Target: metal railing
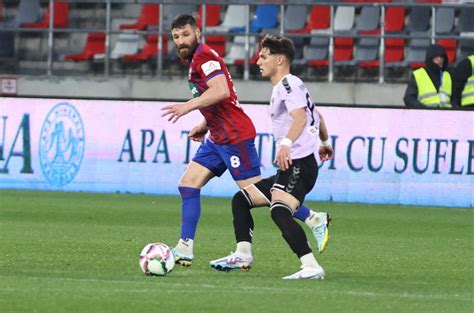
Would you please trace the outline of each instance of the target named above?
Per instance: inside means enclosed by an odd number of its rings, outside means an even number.
[[[443,35],[436,34],[436,9],[442,7],[463,8],[469,4],[459,3],[446,3],[442,4],[434,3],[425,4],[411,3],[353,3],[332,1],[328,2],[313,1],[309,0],[279,1],[253,0],[255,1],[237,0],[224,2],[215,0],[194,1],[178,0],[107,0],[103,1],[95,0],[61,0],[62,2],[77,3],[105,3],[105,29],[91,29],[63,28],[59,29],[54,27],[54,0],[48,0],[50,12],[48,29],[27,29],[19,27],[1,27],[0,32],[35,32],[42,33],[47,32],[48,38],[48,45],[47,67],[45,71],[47,76],[53,76],[54,35],[58,33],[76,33],[105,32],[106,36],[105,46],[104,75],[106,79],[110,76],[110,70],[111,34],[130,33],[146,35],[151,34],[158,34],[158,49],[156,71],[158,77],[162,77],[163,69],[163,36],[168,34],[168,28],[164,28],[163,5],[202,4],[202,20],[206,22],[206,4],[226,5],[231,4],[242,4],[247,6],[246,13],[247,24],[243,33],[227,32],[208,32],[204,22],[202,28],[202,40],[205,41],[207,35],[221,35],[227,38],[238,35],[245,36],[245,55],[243,76],[244,80],[250,79],[250,37],[261,37],[262,33],[250,33],[250,6],[261,4],[276,4],[280,6],[280,17],[279,34],[291,37],[304,37],[308,38],[314,36],[329,37],[328,56],[328,81],[333,82],[335,69],[334,54],[335,38],[341,35],[334,30],[335,10],[336,6],[379,6],[381,10],[379,26],[380,34],[374,35],[362,35],[355,32],[345,34],[341,37],[358,39],[363,38],[379,38],[379,51],[378,55],[379,65],[378,83],[384,82],[385,57],[385,39],[394,38],[408,39],[419,38],[429,38],[433,44],[438,39],[458,39],[462,38],[457,34]],[[284,18],[286,6],[291,5],[330,5],[330,26],[327,33],[309,34],[294,34],[285,32],[285,22]],[[160,10],[158,28],[157,30],[111,30],[111,19],[112,5],[117,3],[138,4],[154,3],[162,6]],[[431,6],[431,32],[429,36],[400,33],[385,33],[385,24],[386,9],[390,6],[401,6],[405,7],[426,6]],[[467,37],[462,39],[474,39],[474,34]]]

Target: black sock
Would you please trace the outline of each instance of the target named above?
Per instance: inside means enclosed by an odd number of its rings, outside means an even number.
[[[252,242],[252,237],[253,233],[254,223],[250,210],[253,206],[249,197],[245,190],[241,190],[235,194],[232,200],[232,205],[233,221],[236,240],[238,242],[245,241]]]
[[[282,202],[277,201],[272,204],[271,209],[271,215],[274,222],[278,226],[282,233],[282,235],[294,253],[299,257],[311,253],[311,249],[308,244],[306,235],[302,228],[293,218],[291,210],[286,204]]]

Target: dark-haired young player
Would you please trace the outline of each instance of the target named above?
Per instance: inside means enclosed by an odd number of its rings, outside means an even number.
[[[262,76],[270,79],[273,85],[270,108],[273,132],[278,148],[275,162],[280,166],[275,176],[251,184],[235,194],[232,203],[232,208],[237,246],[236,251],[228,256],[210,262],[211,266],[217,270],[228,271],[234,269],[249,269],[253,260],[251,246],[254,223],[250,212],[251,208],[261,206],[270,206],[271,217],[281,231],[282,235],[301,262],[301,270],[291,275],[282,278],[287,279],[323,279],[325,275],[323,268],[319,265],[309,245],[304,231],[291,215],[298,209],[315,184],[318,174],[318,166],[315,154],[320,139],[319,157],[323,161],[332,158],[334,152],[328,141],[328,132],[323,118],[315,108],[308,91],[302,80],[290,73],[290,65],[294,56],[294,44],[289,38],[271,35],[266,35],[262,41],[258,64]],[[318,240],[319,250],[324,249],[328,239],[327,226],[330,216],[326,213],[317,213],[319,221],[320,239]]]

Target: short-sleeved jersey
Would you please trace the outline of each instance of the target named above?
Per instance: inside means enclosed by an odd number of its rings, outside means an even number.
[[[225,75],[230,93],[229,97],[218,103],[199,109],[206,121],[210,134],[211,141],[218,144],[234,144],[256,137],[256,132],[253,123],[243,110],[238,101],[233,83],[229,72],[221,57],[215,51],[205,44],[199,43],[190,63],[188,78],[189,86],[194,97],[197,97],[204,93],[209,87],[207,83],[210,79],[218,75]]]
[[[306,108],[307,123],[303,131],[300,135],[293,143],[290,151],[292,159],[299,159],[308,156],[316,151],[319,138],[319,116],[312,101],[308,91],[302,80],[290,73],[284,77],[273,88],[270,107],[273,133],[278,147],[282,139],[285,138],[293,122],[293,119],[290,114],[295,109]]]

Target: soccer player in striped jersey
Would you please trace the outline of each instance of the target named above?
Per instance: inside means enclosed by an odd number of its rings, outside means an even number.
[[[282,235],[301,262],[301,270],[282,278],[287,279],[323,279],[326,273],[318,263],[309,245],[304,231],[292,216],[298,209],[314,186],[318,175],[318,166],[315,155],[320,139],[319,156],[322,161],[332,159],[334,152],[329,142],[328,132],[323,118],[316,108],[303,81],[290,73],[290,67],[295,51],[293,42],[285,37],[268,35],[261,41],[258,64],[262,76],[270,79],[273,85],[273,90],[270,105],[270,110],[273,132],[278,148],[275,162],[279,167],[276,175],[251,184],[235,194],[232,203],[232,210],[234,218],[234,227],[237,244],[237,250],[228,256],[210,262],[211,267],[223,271],[238,269],[249,269],[253,260],[251,246],[254,223],[250,212],[251,208],[261,206],[270,206],[271,217],[281,231]],[[316,213],[319,220],[318,228],[320,232],[318,243],[319,250],[324,249],[328,239],[328,232],[327,228],[330,217],[328,213]]]
[[[204,117],[203,122],[191,129],[189,136],[192,140],[203,142],[180,180],[178,187],[182,200],[182,211],[181,234],[178,243],[173,250],[177,262],[184,266],[190,266],[194,260],[193,248],[195,235],[201,212],[200,190],[209,180],[216,176],[220,176],[228,169],[236,183],[241,189],[261,180],[260,171],[260,164],[254,142],[256,134],[255,127],[238,102],[235,89],[229,72],[221,57],[212,49],[205,44],[200,42],[200,32],[193,15],[183,14],[175,17],[171,25],[172,38],[178,53],[181,58],[189,63],[188,83],[194,98],[184,103],[179,103],[163,107],[163,116],[167,116],[169,121],[176,122],[181,116],[198,109]],[[309,223],[313,221],[315,213],[303,206],[295,216]],[[210,135],[208,139],[204,137],[209,130]]]

